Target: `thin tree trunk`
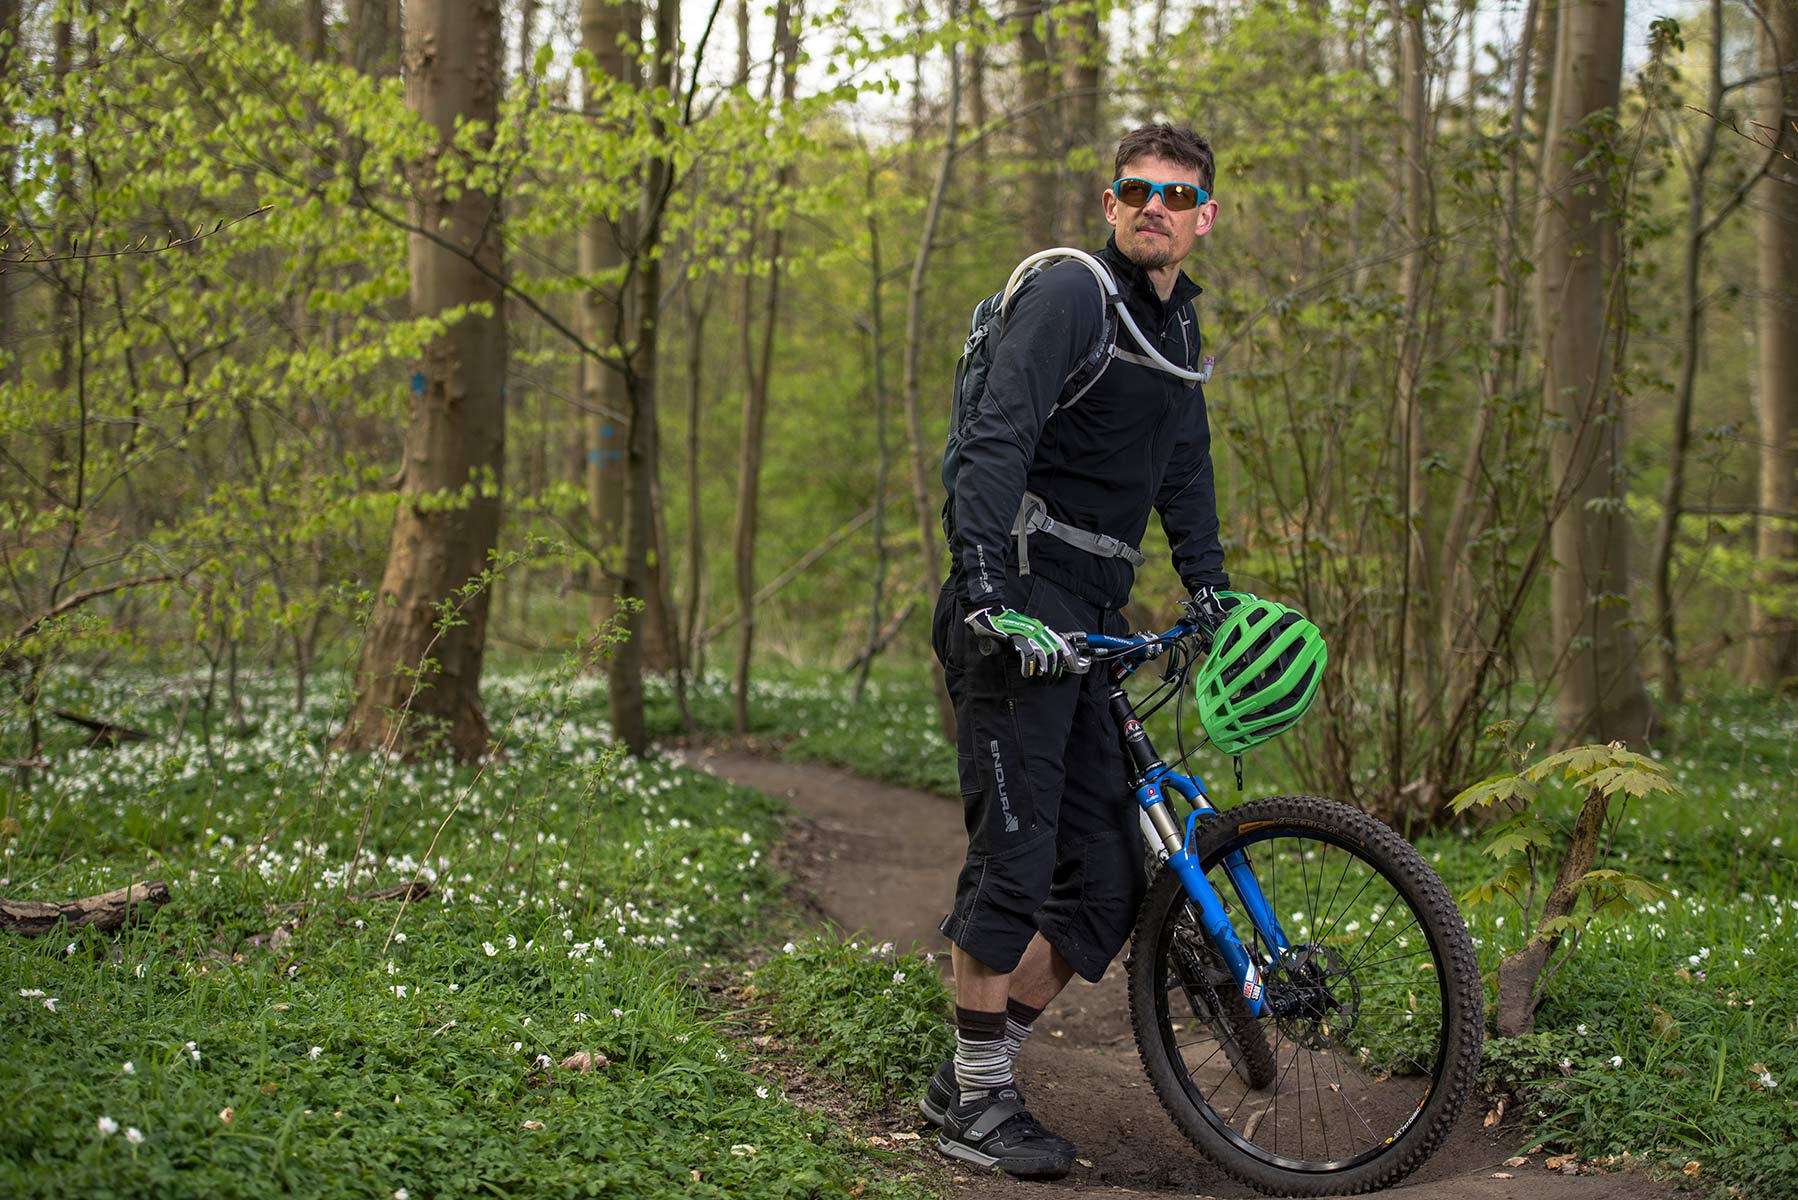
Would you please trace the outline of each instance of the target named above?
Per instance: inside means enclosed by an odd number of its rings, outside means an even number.
[[[389,76],[399,73],[402,26],[399,0],[345,0],[346,34],[343,44],[344,65],[370,76]]]
[[[682,661],[695,673],[701,669],[699,633],[705,580],[704,527],[702,502],[701,425],[703,414],[703,373],[705,330],[713,292],[708,288],[704,304],[695,304],[696,290],[690,286],[683,290],[687,323],[687,418],[686,441],[687,463],[686,479],[687,523],[687,590],[683,637],[685,650]]]
[[[1759,502],[1764,512],[1791,513],[1798,504],[1798,69],[1798,0],[1770,0],[1767,9],[1768,27],[1760,33],[1760,72],[1770,77],[1760,85],[1760,121],[1774,133],[1776,150],[1767,179],[1758,185],[1759,288],[1756,308],[1760,405]],[[1749,634],[1742,676],[1747,683],[1779,687],[1798,675],[1798,625],[1789,614],[1793,594],[1798,591],[1798,523],[1762,516],[1757,531],[1758,588],[1781,593],[1784,608],[1751,591]]]
[[[913,264],[908,291],[906,336],[902,385],[911,460],[914,515],[918,525],[920,563],[924,585],[927,589],[941,576],[938,528],[928,481],[928,454],[923,435],[920,398],[919,359],[924,336],[923,323],[924,287],[931,253],[955,159],[957,123],[961,98],[957,43],[948,43],[949,91],[946,137]],[[940,728],[951,745],[955,740],[955,709],[947,691],[941,665],[933,656],[931,666],[937,701]],[[953,23],[955,11],[954,0],[950,0],[949,17]]]
[[[1707,232],[1705,187],[1716,143],[1717,121],[1701,121],[1700,144],[1687,167],[1686,235],[1682,249],[1682,364],[1673,417],[1672,439],[1651,566],[1661,664],[1661,689],[1664,702],[1676,706],[1683,700],[1672,589],[1672,561],[1682,507],[1686,465],[1691,438],[1691,421],[1702,326],[1699,278]],[[1721,112],[1723,96],[1722,0],[1710,0],[1711,32],[1709,83],[1705,112]]]
[[[1021,191],[1031,198],[1022,211],[1025,239],[1034,250],[1055,245],[1059,204],[1061,143],[1056,112],[1050,98],[1053,81],[1046,36],[1052,0],[1045,0],[1040,8],[1027,5],[1015,10],[1021,109],[1029,114],[1021,125],[1027,139],[1022,149],[1027,165]]]
[[[875,565],[871,587],[868,641],[856,672],[851,702],[860,704],[881,634],[882,612],[889,557],[886,544],[885,521],[889,465],[883,361],[884,351],[882,290],[881,285],[883,269],[878,211],[875,201],[875,173],[871,165],[864,180],[869,244],[869,318],[867,340],[877,454],[872,525],[872,540],[875,552]]]
[[[414,378],[397,511],[385,570],[356,676],[357,698],[337,745],[346,749],[394,748],[417,754],[441,736],[458,759],[471,760],[486,750],[488,729],[478,702],[490,592],[479,580],[497,543],[504,458],[504,383],[507,354],[501,277],[504,267],[498,197],[465,177],[452,197],[441,182],[441,163],[464,124],[478,121],[489,131],[476,144],[485,151],[499,110],[502,40],[498,0],[412,0],[407,31],[407,104],[439,140],[422,161],[412,164],[411,215],[414,225],[435,234],[409,236],[411,312],[415,318],[432,318],[451,308],[485,305],[490,315],[468,313],[430,340]],[[457,621],[441,629],[440,605],[453,609]]]
[[[326,25],[324,0],[303,0],[302,10],[301,49],[307,61],[317,63],[326,59]]]
[[[603,562],[588,571],[592,627],[602,629],[613,618],[617,568],[616,553],[622,542],[627,469],[626,457],[627,415],[631,400],[623,371],[585,355],[581,365],[587,514]],[[581,0],[582,47],[595,61],[584,83],[583,106],[590,119],[602,121],[608,83],[628,83],[633,72],[621,44],[629,30],[627,6],[609,0]],[[625,242],[632,240],[633,213],[620,213],[613,221],[598,213],[582,222],[577,249],[579,270],[587,279],[616,274],[625,262]],[[589,344],[617,350],[624,342],[626,316],[622,282],[610,279],[583,288],[577,310],[580,336]]]
[[[758,365],[751,341],[748,313],[752,311],[753,275],[746,279],[742,344],[745,363],[745,400],[734,547],[734,565],[740,617],[738,647],[733,680],[734,726],[738,733],[749,732],[749,679],[756,625],[754,560],[759,518],[760,480],[774,340],[782,277],[781,257],[785,227],[777,226],[770,234],[768,289],[759,313],[764,321]],[[788,112],[795,103],[798,48],[793,26],[800,19],[791,0],[779,0],[775,7],[776,43],[780,61],[782,101]],[[776,192],[783,192],[791,185],[792,165],[784,164],[777,173]]]
[[[1103,227],[1098,205],[1081,202],[1086,198],[1079,181],[1091,178],[1094,164],[1103,164],[1105,155],[1102,93],[1102,70],[1106,54],[1099,3],[1090,3],[1079,7],[1068,23],[1066,82],[1071,94],[1067,107],[1068,151],[1060,164],[1062,185],[1058,190],[1057,242],[1091,242]]]
[[[11,280],[0,276],[0,383],[13,383],[21,378],[19,354],[21,339],[17,330]],[[20,29],[20,0],[0,0],[0,81],[10,85],[15,61],[27,61],[17,51]],[[0,162],[0,194],[14,195],[14,160],[9,156]],[[0,131],[9,131],[12,123],[12,113],[0,104]]]
[[[1538,0],[1530,0],[1521,28],[1521,41],[1514,66],[1509,124],[1511,141],[1503,199],[1503,233],[1499,248],[1489,340],[1492,367],[1485,373],[1482,401],[1475,416],[1438,560],[1442,567],[1443,593],[1438,607],[1440,652],[1447,678],[1453,680],[1465,636],[1479,633],[1467,625],[1474,579],[1466,555],[1474,525],[1474,498],[1492,427],[1493,409],[1501,395],[1508,395],[1515,386],[1519,347],[1512,343],[1522,278],[1518,256],[1520,242],[1519,223],[1525,219],[1520,204],[1520,181],[1528,84],[1533,56]]]
[[[658,602],[651,558],[656,538],[654,503],[659,462],[657,395],[657,350],[659,338],[660,255],[656,252],[672,164],[658,153],[646,165],[639,221],[643,236],[636,248],[636,296],[637,334],[630,356],[628,479],[622,576],[618,592],[628,637],[615,647],[609,664],[610,713],[615,737],[633,754],[642,756],[649,748],[643,689],[647,608]],[[678,49],[678,0],[659,0],[656,6],[651,88],[670,91]],[[650,120],[651,145],[664,144],[667,124],[657,115]]]
[[[1582,803],[1570,839],[1531,939],[1521,948],[1506,956],[1499,964],[1496,1020],[1500,1037],[1520,1037],[1532,1032],[1535,1011],[1541,999],[1536,984],[1561,940],[1560,927],[1550,924],[1571,915],[1579,899],[1578,885],[1596,861],[1609,802],[1601,789],[1592,787]]]
[[[1399,288],[1402,311],[1398,361],[1397,398],[1403,467],[1396,504],[1403,517],[1404,544],[1399,606],[1398,654],[1394,655],[1394,714],[1389,774],[1396,781],[1410,778],[1408,722],[1414,710],[1410,690],[1413,663],[1423,676],[1418,692],[1427,704],[1441,701],[1434,661],[1434,640],[1425,632],[1433,579],[1422,524],[1426,503],[1423,466],[1426,457],[1420,374],[1428,333],[1429,293],[1434,257],[1433,188],[1428,169],[1429,141],[1428,83],[1429,77],[1423,10],[1419,0],[1393,0],[1393,17],[1400,43],[1401,124],[1405,130],[1399,172],[1404,236],[1410,244],[1401,262]]]
[[[1562,0],[1541,215],[1537,232],[1536,312],[1544,362],[1544,408],[1557,419],[1551,439],[1551,481],[1554,489],[1552,605],[1554,644],[1566,652],[1567,664],[1556,699],[1557,724],[1563,736],[1644,741],[1654,732],[1655,714],[1642,682],[1633,630],[1627,619],[1631,586],[1627,515],[1622,501],[1623,427],[1620,397],[1612,381],[1615,312],[1606,287],[1618,270],[1619,250],[1607,170],[1588,167],[1592,121],[1618,105],[1622,67],[1623,0]]]

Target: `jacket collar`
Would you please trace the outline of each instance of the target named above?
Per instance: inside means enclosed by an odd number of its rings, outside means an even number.
[[[1142,299],[1158,310],[1163,310],[1163,304],[1145,270],[1122,253],[1113,234],[1097,255],[1112,271],[1122,293],[1128,298]],[[1176,276],[1175,285],[1165,305],[1167,309],[1183,306],[1201,293],[1202,289],[1188,278],[1183,270]]]

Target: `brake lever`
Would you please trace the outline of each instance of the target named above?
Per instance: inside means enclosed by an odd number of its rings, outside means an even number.
[[[1069,645],[1071,652],[1066,670],[1070,673],[1082,675],[1088,673],[1096,661],[1091,652],[1084,632],[1074,632],[1064,635],[1064,639]]]

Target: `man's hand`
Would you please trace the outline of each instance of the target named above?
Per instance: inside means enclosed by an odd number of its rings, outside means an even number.
[[[1075,662],[1074,650],[1061,635],[1049,629],[1036,619],[1003,607],[993,606],[972,612],[964,621],[976,635],[996,645],[1008,646],[1019,654],[1021,674],[1027,678],[1041,676],[1057,678]]]
[[[1243,601],[1246,594],[1219,590],[1206,586],[1196,589],[1186,607],[1191,621],[1199,630],[1208,646],[1233,609]]]

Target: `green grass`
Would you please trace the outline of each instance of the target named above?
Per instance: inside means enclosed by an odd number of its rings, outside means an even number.
[[[1673,1169],[1698,1160],[1703,1179],[1769,1198],[1798,1194],[1798,807],[1789,802],[1798,779],[1798,700],[1720,686],[1670,715],[1659,756],[1686,794],[1681,801],[1635,802],[1618,812],[1611,864],[1643,875],[1672,893],[1648,909],[1597,924],[1550,983],[1534,1037],[1490,1044],[1484,1082],[1497,1091],[1519,1091],[1530,1136],[1592,1158],[1629,1154],[1632,1161]],[[952,753],[936,738],[933,700],[921,671],[911,678],[889,677],[858,706],[850,705],[843,677],[806,673],[756,685],[754,710],[758,732],[785,744],[788,758],[835,763],[884,780],[954,795]],[[1419,847],[1458,896],[1492,874],[1478,828],[1453,825],[1420,840]],[[1501,902],[1466,910],[1490,991],[1499,958],[1520,946],[1526,933],[1516,906]],[[1248,759],[1248,796],[1309,789],[1275,753]],[[1208,762],[1202,752],[1193,762],[1225,806],[1237,801],[1227,762]],[[1551,791],[1543,810],[1569,825],[1580,797]],[[727,727],[729,704],[721,695],[700,705],[702,723]],[[1163,752],[1173,750],[1172,725],[1164,715],[1149,726]],[[1465,781],[1444,781],[1451,796]]]
[[[842,940],[825,933],[787,944],[755,974],[755,986],[771,1003],[774,1030],[796,1040],[815,1071],[846,1086],[870,1106],[921,1094],[931,1071],[955,1049],[952,1029],[942,1018],[949,1001],[936,966],[927,954],[896,953],[892,944],[866,945],[855,939]]]
[[[778,1196],[923,1194],[922,1184],[895,1178],[828,1120],[792,1106],[747,1039],[742,1020],[713,1003],[714,988],[793,927],[767,854],[778,833],[776,802],[658,759],[618,762],[606,749],[602,698],[590,679],[521,676],[490,680],[485,695],[507,752],[477,770],[321,753],[341,698],[322,691],[296,716],[286,678],[252,679],[244,694],[251,736],[198,741],[193,680],[144,678],[105,685],[72,674],[55,679],[52,703],[158,733],[156,742],[88,751],[61,725],[29,792],[0,784],[0,893],[11,899],[62,899],[160,877],[174,896],[153,918],[119,933],[0,940],[0,1086],[10,1117],[0,1130],[0,1196],[473,1196]],[[410,905],[340,899],[420,877],[432,892]],[[941,1017],[941,994],[907,993],[921,1008],[891,1014],[909,1027]],[[935,1059],[920,1051],[911,1075],[882,1066],[884,1086],[919,1084]],[[558,1065],[579,1050],[604,1055],[609,1065],[585,1074]],[[0,724],[9,747],[22,731]]]

